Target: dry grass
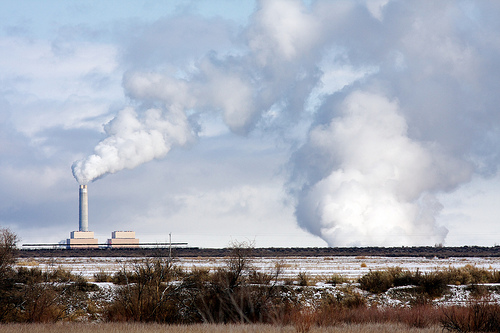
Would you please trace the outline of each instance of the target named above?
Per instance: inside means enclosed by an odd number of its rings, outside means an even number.
[[[15,264],[18,266],[24,266],[28,267],[39,266],[39,262],[38,262],[35,260],[26,260],[22,261],[19,261]]]
[[[300,332],[296,327],[290,326],[264,325],[215,325],[211,324],[185,325],[171,325],[132,323],[57,323],[53,324],[6,324],[0,325],[0,332],[7,333],[65,333],[69,332],[90,333],[148,333],[152,332],[173,333],[222,333],[226,332],[243,333],[293,333]],[[306,332],[313,333],[381,333],[385,332],[398,333],[442,333],[441,327],[436,326],[422,329],[416,328],[410,328],[404,325],[398,324],[350,324],[324,327],[312,327]]]

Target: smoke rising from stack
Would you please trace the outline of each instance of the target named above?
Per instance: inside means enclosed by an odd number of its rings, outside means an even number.
[[[470,14],[448,1],[397,2],[393,1],[342,2],[316,1],[309,8],[299,1],[262,1],[235,47],[239,53],[211,52],[194,63],[187,64],[182,76],[139,68],[124,77],[124,88],[130,98],[143,105],[164,105],[160,109],[123,110],[104,128],[108,137],[97,145],[92,155],[73,164],[73,174],[81,185],[107,174],[132,168],[156,158],[163,158],[173,146],[182,146],[196,138],[196,125],[189,121],[188,113],[219,113],[229,129],[242,136],[256,129],[280,134],[293,150],[288,164],[289,180],[286,186],[295,204],[297,220],[301,227],[325,240],[330,245],[409,245],[443,243],[448,232],[435,221],[442,207],[437,198],[440,193],[452,191],[469,180],[474,172],[482,172],[496,164],[498,156],[484,151],[483,146],[499,121],[477,116],[478,112],[488,114],[499,102],[489,83],[497,80],[493,73],[486,81],[477,80],[477,72],[485,73],[495,65],[493,58],[481,54],[498,54],[497,50],[483,40],[470,37],[477,36]],[[315,105],[311,111],[306,105]],[[290,134],[303,129],[298,135]]]
[[[185,114],[171,107],[169,110],[149,109],[140,116],[133,108],[125,108],[110,123],[105,126],[105,131],[108,136],[95,147],[93,154],[84,159],[75,162],[72,167],[74,177],[81,184],[85,184],[107,174],[111,174],[124,169],[133,169],[139,165],[157,158],[163,158],[175,144],[181,146],[191,140],[192,135]]]
[[[302,171],[320,164],[326,169],[309,176],[307,185],[301,188],[298,195],[297,215],[299,223],[306,229],[326,240],[330,245],[343,246],[376,245],[383,244],[400,245],[435,244],[444,242],[448,230],[436,225],[435,217],[442,207],[433,194],[443,188],[455,186],[469,179],[469,169],[462,162],[437,151],[433,147],[409,138],[407,124],[400,112],[398,103],[373,93],[355,91],[346,97],[339,108],[342,113],[326,124],[314,127],[305,146],[297,153],[296,160],[311,160],[310,152],[314,152],[314,164],[308,167],[302,166]]]

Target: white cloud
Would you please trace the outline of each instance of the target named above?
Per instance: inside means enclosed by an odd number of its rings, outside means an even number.
[[[104,121],[109,118],[108,114],[111,101],[122,99],[121,80],[118,70],[116,47],[111,45],[80,43],[75,44],[71,54],[63,57],[59,56],[53,52],[50,42],[38,40],[34,41],[18,38],[2,37],[0,41],[0,48],[10,51],[0,54],[0,80],[4,98],[15,108],[15,112],[11,112],[10,119],[16,130],[30,137],[34,137],[41,131],[55,127],[62,127],[66,129],[77,128],[85,128],[100,129]]]
[[[289,61],[301,56],[305,52],[315,43],[318,36],[318,32],[319,25],[316,18],[307,12],[306,8],[302,2],[297,0],[292,1],[278,0],[260,2],[261,7],[255,16],[255,24],[250,31],[250,35],[249,46],[257,55],[258,62],[263,66],[275,62],[279,59]]]
[[[471,174],[490,175],[497,173],[500,117],[497,111],[500,99],[495,89],[500,85],[498,6],[492,3],[457,3],[453,1],[311,1],[260,1],[256,11],[246,20],[235,21],[196,11],[198,4],[167,14],[155,21],[138,21],[127,5],[118,15],[102,12],[102,20],[92,20],[44,29],[45,40],[30,36],[29,28],[22,33],[27,38],[1,37],[0,45],[5,52],[0,55],[0,112],[2,168],[13,179],[33,179],[37,173],[52,185],[40,186],[65,194],[73,185],[68,165],[85,155],[106,157],[105,167],[93,176],[135,167],[92,184],[101,195],[94,211],[100,233],[108,234],[103,220],[115,226],[124,221],[131,226],[141,220],[160,227],[163,214],[171,214],[179,225],[187,220],[202,233],[227,226],[233,218],[242,221],[245,233],[254,233],[252,228],[280,229],[276,211],[285,216],[288,229],[293,206],[281,203],[283,186],[291,193],[301,225],[332,244],[381,244],[419,243],[419,234],[432,235],[424,242],[441,242],[444,234],[438,222],[456,228],[449,220],[440,218],[442,191],[451,193],[470,179]],[[21,198],[28,185],[19,186],[17,193],[7,178],[0,178],[7,186],[0,195],[14,198],[0,213],[2,223],[16,222],[23,227],[42,219],[48,223],[70,225],[71,210],[66,194],[55,195],[41,207],[34,200],[23,203]],[[187,151],[199,157],[169,169],[169,160],[183,157],[173,146],[185,144],[198,135],[198,145],[187,145]],[[453,210],[453,216],[475,216],[485,220],[485,216],[466,208]],[[219,149],[211,150],[205,143],[218,141]],[[398,235],[397,242],[380,232]],[[206,216],[208,225],[195,223]],[[474,228],[463,223],[459,226],[465,230]],[[287,166],[291,171],[290,179],[286,181]],[[89,6],[87,14],[98,8]]]
[[[470,171],[458,160],[447,158],[446,164],[440,161],[444,158],[421,143],[413,141],[407,136],[407,125],[399,110],[398,104],[376,94],[356,91],[348,95],[340,107],[341,114],[329,124],[316,127],[311,132],[307,150],[323,151],[323,159],[315,162],[329,165],[334,161],[332,170],[316,182],[310,181],[299,197],[298,212],[299,221],[303,227],[319,235],[332,246],[367,245],[410,245],[443,243],[447,231],[436,226],[435,219],[441,205],[433,198],[433,193],[455,186],[469,179]]]
[[[388,4],[390,0],[366,0],[366,5],[371,14],[374,17],[380,21],[384,20],[383,19],[383,11],[384,7]]]

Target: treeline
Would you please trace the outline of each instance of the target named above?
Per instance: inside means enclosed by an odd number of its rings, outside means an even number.
[[[334,256],[374,256],[397,257],[425,257],[429,258],[470,257],[500,257],[500,246],[490,247],[471,246],[453,247],[436,246],[432,247],[346,247],[338,248],[334,247],[300,248],[254,248],[251,256],[258,257],[288,257],[292,256],[309,257]],[[70,249],[64,249],[60,248],[50,249],[24,249],[20,251],[19,256],[24,258],[31,257],[85,257],[89,256],[98,257],[137,257],[168,256],[170,251],[168,247],[158,247],[154,248],[128,248]],[[184,247],[174,247],[171,252],[177,257],[225,257],[231,254],[232,248],[206,248]]]
[[[336,286],[335,292],[328,292],[327,288],[317,288],[304,271],[293,280],[282,279],[283,264],[277,262],[274,268],[264,273],[252,267],[250,258],[254,249],[245,244],[234,244],[224,260],[224,266],[214,270],[195,268],[188,271],[177,267],[174,261],[164,257],[152,257],[120,270],[114,274],[96,273],[92,282],[58,268],[43,272],[38,267],[29,268],[15,267],[17,237],[4,228],[0,233],[0,322],[49,322],[66,321],[151,322],[171,324],[218,323],[263,323],[277,325],[293,325],[298,332],[307,332],[314,326],[328,326],[346,323],[401,323],[414,327],[425,327],[438,324],[449,331],[466,332],[473,331],[500,332],[500,306],[489,299],[488,291],[478,292],[475,301],[463,306],[440,307],[433,304],[434,299],[443,295],[450,284],[466,284],[470,288],[486,282],[499,282],[499,273],[471,266],[428,273],[414,272],[397,268],[370,272],[354,283],[340,276],[331,276],[325,282]],[[369,296],[383,293],[391,288],[406,286],[412,296],[412,302],[406,306],[380,306],[368,300]]]

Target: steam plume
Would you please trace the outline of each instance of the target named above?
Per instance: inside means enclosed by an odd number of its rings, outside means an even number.
[[[399,110],[398,104],[374,93],[356,91],[347,96],[340,107],[340,115],[327,124],[318,126],[311,130],[308,142],[298,154],[297,159],[311,158],[310,152],[314,152],[316,158],[310,166],[303,165],[301,172],[310,172],[298,197],[297,215],[300,223],[304,228],[319,236],[333,246],[372,245],[388,244],[397,245],[412,245],[433,242],[442,244],[447,233],[446,228],[436,226],[435,217],[442,207],[432,194],[436,190],[456,185],[468,179],[470,172],[461,162],[434,150],[432,146],[413,141],[407,135],[407,125]],[[313,172],[317,165],[329,166],[321,172]]]
[[[105,127],[107,137],[96,146],[93,154],[84,159],[75,162],[72,167],[74,177],[80,184],[84,184],[110,173],[114,173],[123,169],[132,169],[143,163],[165,156],[174,145],[182,145],[189,141],[192,137],[186,116],[174,108],[167,112],[157,109],[148,109],[141,118],[132,108],[125,108]]]
[[[219,113],[228,128],[235,133],[245,135],[257,128],[281,133],[293,151],[289,163],[291,174],[288,186],[294,200],[298,222],[303,228],[325,240],[330,245],[402,245],[442,243],[448,231],[435,222],[441,208],[437,194],[453,190],[470,179],[473,172],[496,167],[499,156],[484,149],[498,142],[499,123],[496,108],[500,101],[492,87],[498,86],[498,47],[488,41],[485,31],[479,29],[472,11],[464,10],[453,1],[315,1],[308,7],[300,1],[263,0],[235,45],[235,53],[211,51],[187,65],[181,76],[141,69],[132,70],[124,77],[124,87],[129,97],[145,105],[168,105],[166,109],[152,109],[140,115],[131,109],[124,109],[105,129],[108,137],[96,146],[94,154],[72,165],[75,178],[81,183],[164,156],[175,145],[185,145],[193,136],[185,111]],[[496,12],[484,4],[483,13]],[[296,136],[286,134],[294,131],[303,131]],[[496,20],[491,20],[491,24],[496,30]],[[155,52],[149,49],[143,57]]]

